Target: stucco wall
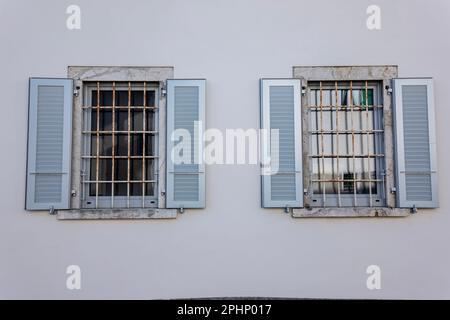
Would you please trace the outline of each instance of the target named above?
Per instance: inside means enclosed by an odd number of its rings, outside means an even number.
[[[325,1],[211,0],[147,1],[1,1],[0,5],[0,79],[2,116],[0,120],[1,151],[0,218],[0,298],[157,298],[235,296],[374,298],[450,298],[450,204],[448,195],[450,171],[447,165],[450,85],[448,58],[450,54],[450,1],[394,1]],[[176,219],[164,221],[59,221],[45,213],[26,213],[24,209],[28,77],[33,76],[66,77],[68,65],[133,65],[174,66],[175,78],[207,78],[207,128],[257,128],[259,124],[259,77],[292,77],[292,65],[365,65],[369,64],[398,64],[401,77],[432,76],[435,80],[435,89],[440,198],[440,210],[421,210],[417,215],[400,218],[294,219],[278,210],[261,209],[259,168],[253,165],[215,165],[207,167],[207,210],[188,210]],[[371,4],[380,5],[382,12],[382,30],[370,32],[366,27],[366,7]],[[78,264],[82,271],[82,290],[66,290],[66,266]],[[70,31],[66,27],[66,7],[71,4],[80,5],[82,14],[82,29]],[[378,264],[382,272],[382,290],[366,289],[366,266]]]

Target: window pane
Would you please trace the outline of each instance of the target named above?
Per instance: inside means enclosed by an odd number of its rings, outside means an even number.
[[[156,111],[149,108],[145,111],[145,119],[143,107],[155,107],[157,103],[156,91],[152,89],[144,93],[142,83],[131,83],[131,91],[128,90],[128,83],[116,83],[116,90],[113,94],[112,81],[104,84],[108,89],[97,91],[95,86],[91,93],[91,105],[95,108],[85,109],[90,120],[90,130],[95,132],[87,138],[90,143],[89,174],[89,180],[94,181],[127,181],[129,176],[129,181],[140,181],[135,183],[118,183],[114,182],[114,196],[127,196],[127,188],[129,188],[130,196],[142,196],[143,190],[147,196],[155,196],[156,184],[142,182],[143,179],[150,180],[156,179],[155,174],[157,159],[143,159],[145,146],[145,156],[156,156],[157,152],[155,148],[156,142],[156,135],[143,133],[144,127],[146,131],[154,131],[156,127]],[[98,186],[98,196],[111,196],[113,184],[100,182]],[[96,190],[96,183],[89,183],[88,190],[89,196],[95,196]],[[97,115],[97,103],[102,108]],[[97,164],[97,146],[99,151],[98,167]],[[113,173],[113,152],[114,156],[114,176]],[[101,133],[97,138],[97,129]],[[114,111],[114,129],[113,125],[113,113]],[[117,108],[113,111],[113,105]],[[97,119],[99,124],[98,129],[97,126]],[[145,178],[143,173],[145,169]]]
[[[382,119],[381,115],[382,109],[374,109],[375,93],[373,87],[366,90],[364,81],[356,82],[322,82],[322,92],[320,88],[320,83],[312,83],[310,91],[310,107],[318,107],[310,109],[309,129],[314,132],[310,136],[311,164],[311,179],[318,182],[312,182],[312,189],[314,194],[322,194],[331,195],[339,193],[344,194],[377,194],[377,182],[370,182],[366,180],[375,180],[377,176],[377,162],[374,156],[377,150],[382,150],[383,146],[376,146],[375,133],[366,131],[377,130],[383,130],[382,121],[375,119]],[[333,88],[338,85],[337,91]],[[369,107],[366,110],[366,102]],[[335,108],[339,107],[339,111]]]

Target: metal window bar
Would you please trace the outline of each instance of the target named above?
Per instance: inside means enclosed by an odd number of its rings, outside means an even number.
[[[369,116],[368,105],[369,101],[368,94],[368,83],[369,82],[365,81],[365,93],[366,113],[365,111],[366,117],[366,129],[369,130]],[[369,205],[371,208],[372,204],[372,195],[371,168],[370,160],[371,159],[367,158],[369,182]],[[366,136],[367,138],[366,144],[367,150],[367,154],[369,154],[369,134],[368,132]]]
[[[114,183],[115,177],[115,101],[116,93],[115,86],[115,82],[113,82],[112,99],[112,151],[112,160],[111,158],[112,164],[112,175],[111,196],[111,207],[114,208],[114,203],[115,185],[115,181]]]
[[[335,105],[323,105],[322,108],[324,112],[327,111],[333,111],[337,108],[336,107]],[[354,111],[364,111],[366,110],[366,106],[364,105],[354,105],[353,107]],[[369,105],[368,108],[369,110],[378,109],[382,109],[384,105]],[[337,110],[342,111],[347,111],[349,110],[348,106],[339,106],[338,105]],[[321,106],[309,106],[308,109],[315,110],[319,110]],[[342,91],[342,88],[337,89]]]
[[[131,137],[130,133],[131,129],[131,84],[132,83],[128,82],[128,113],[127,134],[128,138],[127,153],[127,202],[127,208],[131,207],[130,206],[130,166],[131,146]]]
[[[101,83],[97,82],[97,104],[96,125],[96,140],[97,138],[96,145],[96,181],[97,181],[95,185],[96,186],[95,199],[95,207],[98,208],[98,204],[99,182],[98,184],[99,176],[99,157],[100,137],[99,133],[100,123],[100,84]]]
[[[82,158],[83,159],[92,159],[92,158],[96,159],[98,157],[96,156],[83,155]],[[115,159],[128,159],[128,156],[119,156],[115,155],[114,158]],[[100,155],[101,156],[97,156],[101,159],[111,159],[114,157],[110,156],[106,156]],[[136,156],[131,155],[130,158],[133,159],[141,159],[144,157],[142,155]],[[144,156],[145,159],[155,159],[159,157],[157,156],[146,156],[148,155]]]
[[[121,130],[123,131],[115,130],[116,131],[108,130],[105,130],[98,132],[100,134],[107,134],[107,135],[115,133],[118,134],[128,134],[128,130]],[[137,130],[138,131],[133,131],[133,133],[141,133],[154,134],[158,134],[158,131],[154,131],[154,130],[149,131]],[[97,132],[98,131],[96,131],[85,130],[81,132],[84,134],[97,134]]]
[[[100,106],[100,108],[101,110],[106,109],[113,109],[113,108],[118,110],[123,109],[128,110],[128,108],[132,109],[143,110],[144,108],[148,110],[154,110],[159,108],[155,106],[129,106],[131,107],[125,106]],[[82,109],[95,109],[98,107],[96,106],[82,106]]]
[[[151,198],[155,197],[154,192],[156,189],[157,179],[147,177],[158,177],[157,172],[152,176],[148,176],[147,160],[154,161],[159,157],[153,152],[157,152],[157,145],[147,150],[146,145],[147,135],[151,135],[154,141],[158,130],[147,130],[147,127],[153,127],[157,129],[157,118],[153,112],[157,112],[156,95],[155,91],[155,99],[153,105],[148,105],[147,100],[147,83],[143,82],[143,102],[141,106],[132,105],[132,97],[131,93],[135,91],[131,82],[127,82],[127,102],[126,106],[117,105],[116,100],[117,86],[116,82],[112,82],[112,86],[98,82],[94,82],[95,86],[92,92],[96,94],[96,104],[81,106],[84,111],[85,129],[81,132],[84,136],[84,153],[81,157],[83,161],[82,181],[83,195],[82,200],[87,200],[85,192],[89,192],[90,188],[95,185],[95,208],[100,208],[100,198],[107,198],[108,195],[101,194],[100,187],[104,184],[110,184],[111,188],[110,203],[110,207],[116,207],[115,194],[115,186],[120,183],[126,184],[126,207],[130,208],[131,188],[131,184],[141,184],[141,202],[140,206],[145,207],[147,196],[147,186],[152,185],[152,191]],[[127,130],[117,130],[116,111],[122,109],[127,109]],[[127,138],[126,152],[126,156],[116,154],[117,138],[117,134],[126,134]],[[132,137],[134,138],[135,134],[142,134],[142,154],[139,155],[131,154]],[[126,180],[116,178],[116,159],[126,159]],[[111,136],[111,155],[101,155],[100,150],[102,143],[100,139],[102,135]],[[142,130],[133,130],[136,128],[132,124],[135,113],[132,118],[132,110],[142,111]],[[136,180],[136,174],[131,172],[137,168],[133,163],[133,170],[131,167],[131,159],[136,159],[141,160],[142,175]],[[112,102],[110,106],[102,105],[106,102],[102,95],[102,91],[104,88],[112,91]],[[111,130],[106,130],[105,115],[101,113],[107,110],[112,111],[112,126]],[[111,160],[111,168],[100,167],[100,160],[104,159]],[[95,173],[86,174],[86,168],[94,169],[88,165],[91,161],[95,161]],[[95,154],[90,153],[88,145],[94,142],[90,137],[95,136]],[[96,113],[95,118],[95,131],[90,124],[92,119],[90,114],[93,109]],[[111,179],[101,179],[110,168],[111,170]],[[153,116],[147,120],[147,112],[152,112]],[[153,170],[155,171],[159,168],[153,165]],[[137,195],[133,191],[133,198]],[[104,200],[102,200],[102,207],[104,207]],[[137,202],[133,200],[133,207]],[[133,144],[133,150],[135,150],[135,144]],[[88,180],[87,176],[91,176]],[[147,121],[152,122],[147,124]]]
[[[145,188],[146,168],[145,164],[146,160],[146,143],[145,138],[146,140],[146,134],[144,133],[142,135],[143,140],[142,165],[142,206],[144,209],[145,205]],[[144,108],[143,109],[143,117],[142,115],[143,122],[142,124],[143,132],[147,131],[146,130],[146,82],[144,82],[143,97]]]
[[[336,152],[337,158],[336,156],[337,166],[337,176],[339,180],[341,179],[340,175],[340,171],[339,150],[339,120],[338,99],[338,84],[336,80],[335,82],[335,96],[336,116],[336,127],[335,125],[336,131]],[[340,187],[341,183],[339,182],[337,183],[338,189],[338,206],[341,207],[341,191]]]
[[[324,149],[324,145],[323,124],[323,97],[322,82],[320,82],[320,127],[321,135],[320,133],[321,141],[321,152],[322,158],[321,156],[322,164],[322,175],[323,176],[319,175],[321,180],[325,178],[325,159],[323,156],[325,152]],[[322,195],[324,206],[326,203],[326,192],[325,186],[326,185],[322,184]]]

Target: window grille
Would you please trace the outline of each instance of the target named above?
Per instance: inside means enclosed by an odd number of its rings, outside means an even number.
[[[82,166],[83,206],[90,208],[112,208],[157,207],[157,185],[158,170],[157,166],[158,150],[158,86],[152,83],[142,82],[97,82],[87,83],[83,108],[83,142]]]
[[[384,168],[383,109],[379,83],[366,81],[321,81],[308,83],[310,95],[309,112],[310,174],[310,187],[313,206],[384,206]]]

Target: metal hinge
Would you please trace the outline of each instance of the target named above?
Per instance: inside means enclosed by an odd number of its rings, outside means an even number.
[[[387,92],[388,95],[391,95],[393,92],[393,90],[391,86],[390,85],[386,85],[385,88]]]
[[[160,85],[161,87],[161,95],[162,97],[166,97],[167,93],[166,87],[164,82],[162,80]]]

